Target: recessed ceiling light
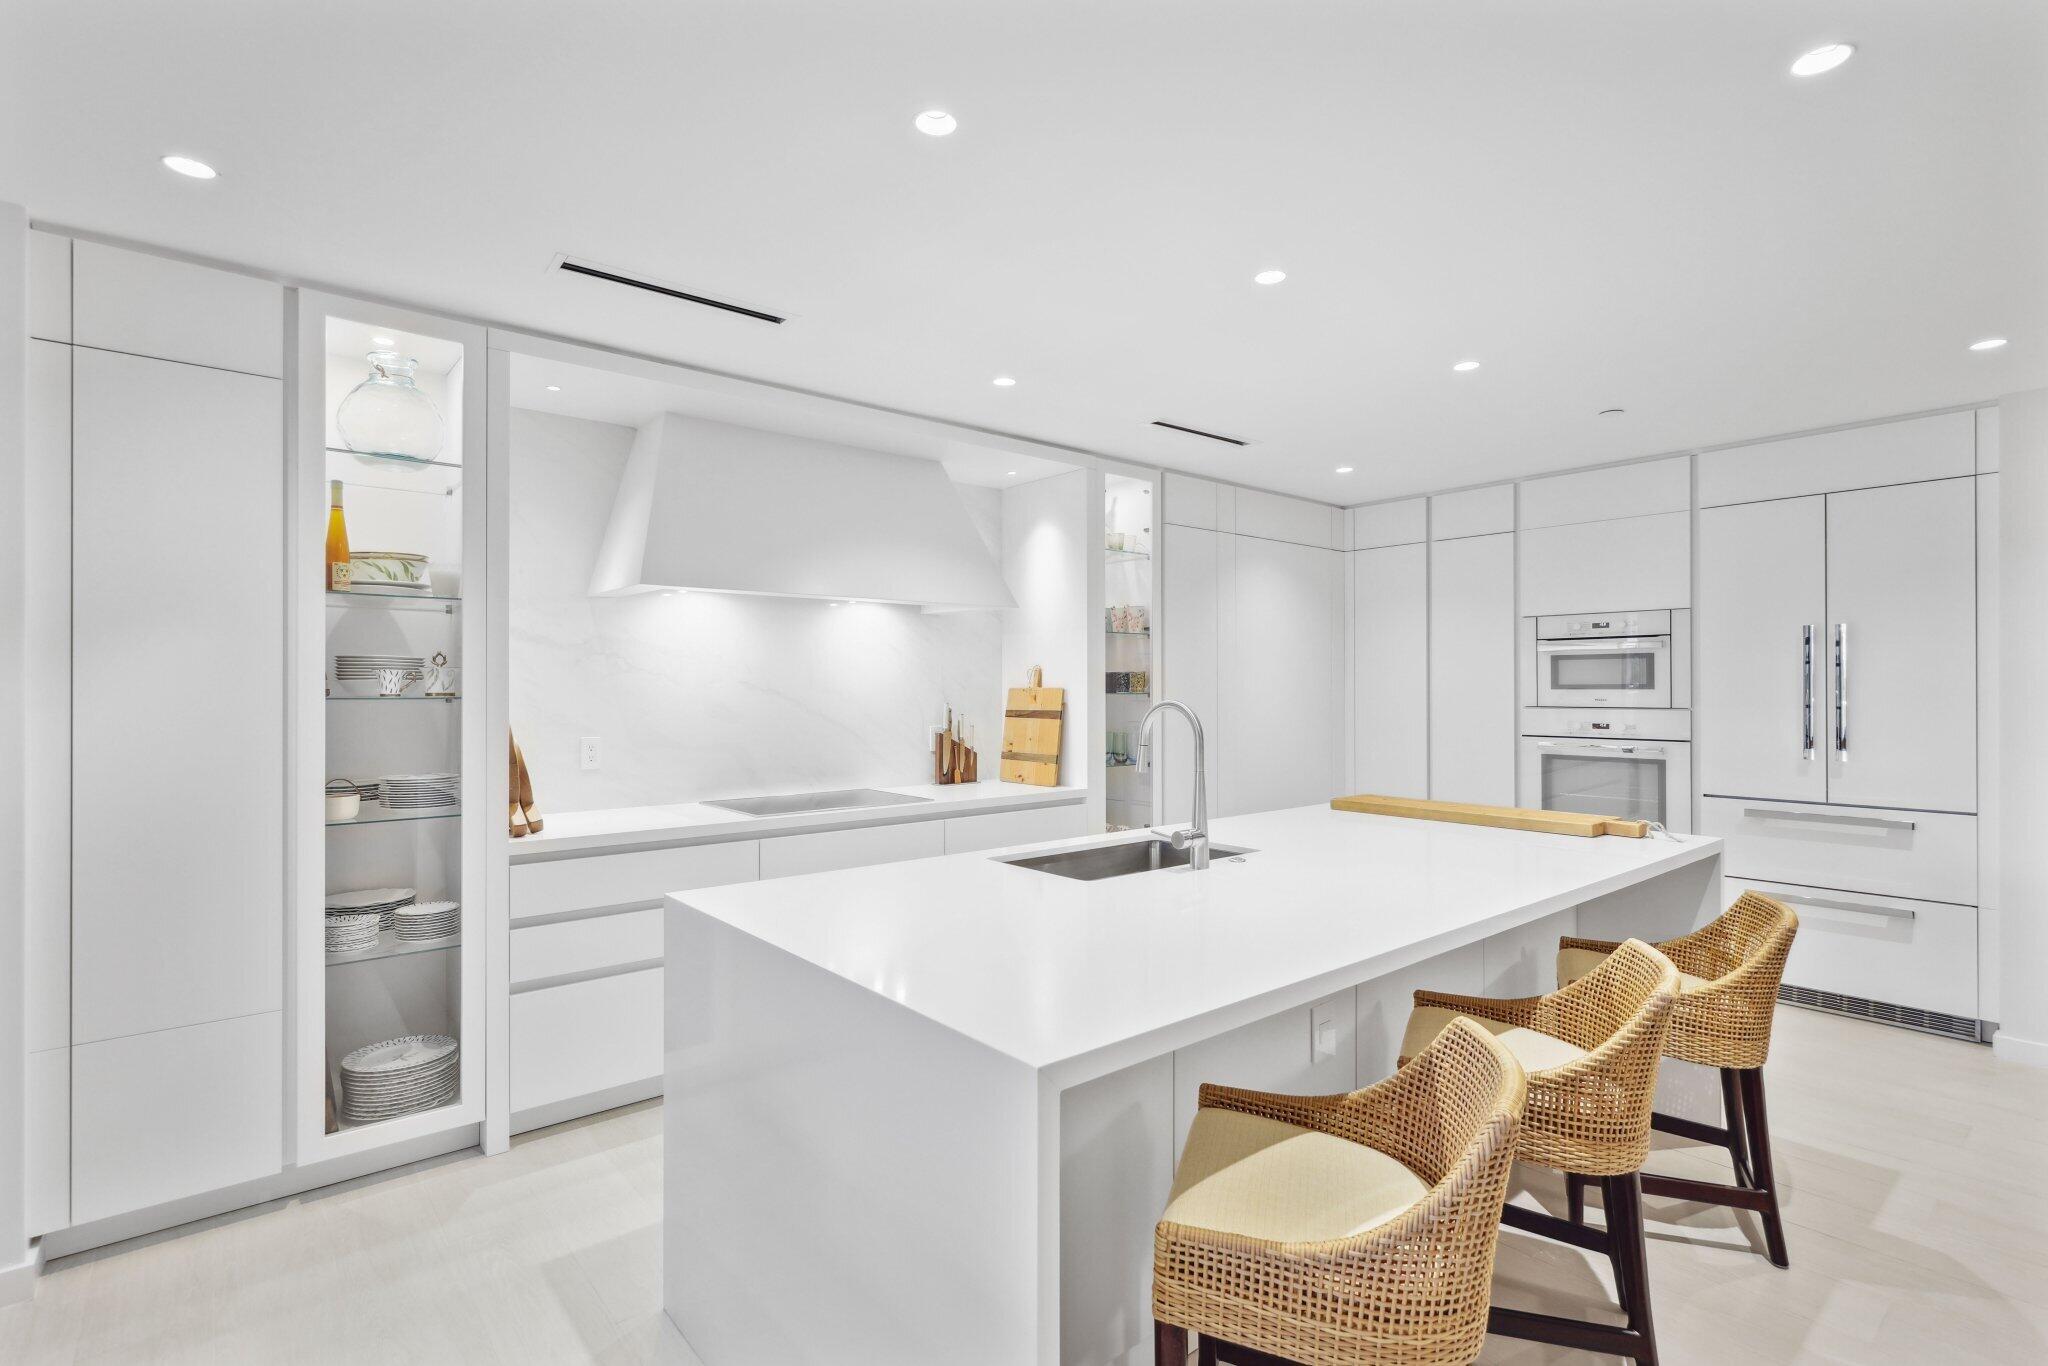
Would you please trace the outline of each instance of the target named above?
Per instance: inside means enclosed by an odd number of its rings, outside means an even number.
[[[1474,371],[1480,368],[1481,363],[1475,360],[1460,360],[1452,366],[1453,370],[1457,372],[1467,372]]]
[[[161,160],[163,165],[174,172],[192,178],[209,181],[217,176],[215,169],[209,165],[193,158],[173,154],[164,156]]]
[[[1287,277],[1285,272],[1277,269],[1269,269],[1257,273],[1253,278],[1255,283],[1262,285],[1273,285],[1284,281]]]
[[[374,335],[369,339],[373,345],[386,348],[396,346],[395,338],[383,335]]]
[[[1019,472],[1015,470],[1006,472],[1006,477],[1011,477],[1013,478],[1018,476]]]
[[[933,109],[919,113],[914,122],[918,130],[930,136],[943,137],[951,134],[957,127],[957,119],[947,111]]]
[[[544,386],[547,392],[560,392],[560,386],[551,384],[551,385]]]
[[[1803,54],[1792,63],[1789,71],[1796,76],[1805,77],[1823,74],[1837,68],[1846,62],[1856,52],[1853,44],[1835,43],[1819,47]]]
[[[1980,352],[1995,350],[2008,345],[2007,338],[1986,338],[1970,344],[1969,350]]]
[[[1017,382],[1013,377],[1007,376],[997,376],[991,382],[998,387],[1014,387]]]
[[[1348,465],[1336,467],[1335,472],[1338,474],[1348,474],[1354,472],[1354,467]]]

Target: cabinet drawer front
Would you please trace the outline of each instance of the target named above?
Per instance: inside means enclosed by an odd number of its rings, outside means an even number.
[[[511,982],[515,985],[537,980],[659,960],[663,957],[662,909],[653,908],[536,925],[514,926],[511,935]]]
[[[1749,888],[1789,903],[1801,920],[1783,979],[1789,985],[1886,1002],[1970,1019],[1978,1018],[1977,965],[1977,908],[1733,878],[1723,884],[1730,898]]]
[[[1702,833],[1727,840],[1725,863],[1728,876],[1972,905],[1977,903],[1975,816],[1710,797],[1702,801]]]
[[[763,840],[760,857],[760,877],[766,879],[936,856],[945,853],[943,821],[929,820],[910,823],[811,833]]]
[[[511,995],[510,1108],[515,1112],[656,1077],[663,1071],[663,970],[651,969]]]
[[[751,840],[593,855],[588,857],[516,864],[511,869],[511,915],[514,920],[589,908],[654,903],[668,892],[753,881],[758,875],[758,843]]]

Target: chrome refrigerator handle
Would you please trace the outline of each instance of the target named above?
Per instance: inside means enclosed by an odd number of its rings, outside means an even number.
[[[1835,724],[1834,745],[1837,758],[1845,763],[1849,757],[1849,648],[1847,623],[1838,623],[1835,628],[1834,655],[1835,689]]]
[[[1815,626],[1810,624],[1803,627],[1803,688],[1802,721],[1803,759],[1810,761],[1815,757],[1815,739],[1813,709],[1813,659]]]

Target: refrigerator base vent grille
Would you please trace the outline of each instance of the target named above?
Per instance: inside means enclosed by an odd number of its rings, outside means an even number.
[[[1896,1004],[1790,985],[1781,985],[1778,998],[1784,1003],[1972,1042],[1984,1042],[1979,1023],[1975,1018],[1960,1017]]]

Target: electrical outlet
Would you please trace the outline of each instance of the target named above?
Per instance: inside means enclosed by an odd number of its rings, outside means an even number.
[[[590,736],[579,739],[579,767],[584,770],[594,770],[600,768],[600,737]]]
[[[1337,1005],[1327,1003],[1311,1008],[1311,1063],[1337,1057],[1338,1033]]]

